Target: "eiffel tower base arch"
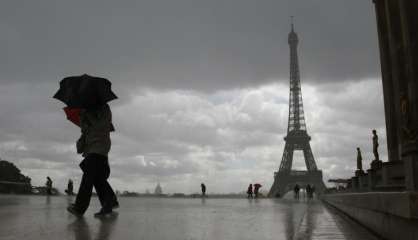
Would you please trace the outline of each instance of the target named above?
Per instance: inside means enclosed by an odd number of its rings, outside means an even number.
[[[315,193],[319,194],[323,192],[326,188],[325,184],[323,183],[322,176],[322,170],[306,171],[297,171],[293,170],[289,172],[275,172],[275,176],[273,185],[270,190],[268,196],[271,197],[282,198],[288,191],[292,191],[295,185],[297,184],[302,187],[304,187],[308,184],[315,187]]]

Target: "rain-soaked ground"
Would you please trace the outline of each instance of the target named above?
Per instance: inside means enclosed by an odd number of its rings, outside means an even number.
[[[2,195],[0,199],[0,240],[7,240],[11,239],[22,240],[40,239],[45,240],[70,239],[82,240],[97,239],[144,239],[157,240],[161,239],[182,240],[202,239],[206,240],[251,239],[273,239],[277,240],[298,239],[349,239],[362,240],[377,239],[362,227],[340,215],[317,201],[312,201],[308,203],[304,201],[262,199],[258,200],[238,199],[210,199],[124,198],[119,199],[121,206],[114,215],[104,219],[97,219],[93,217],[93,213],[98,210],[98,199],[92,198],[92,204],[84,217],[79,219],[66,212],[65,208],[73,199],[65,197],[21,196]]]

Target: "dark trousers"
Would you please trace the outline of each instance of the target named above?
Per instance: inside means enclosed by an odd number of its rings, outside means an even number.
[[[80,164],[80,168],[82,169],[83,173],[82,179],[80,185],[75,204],[79,211],[84,213],[87,209],[89,205],[92,193],[93,185],[96,190],[98,197],[103,208],[110,207],[113,202],[117,201],[116,196],[113,190],[107,181],[110,174],[110,170],[107,157],[99,154],[92,153],[87,155],[84,160]]]

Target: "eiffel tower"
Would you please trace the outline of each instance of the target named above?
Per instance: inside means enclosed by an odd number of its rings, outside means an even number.
[[[311,138],[307,133],[304,115],[301,88],[297,51],[298,37],[294,30],[293,21],[291,22],[291,31],[288,37],[288,41],[290,48],[290,84],[289,107],[289,111],[287,135],[284,139],[285,141],[285,146],[280,166],[279,171],[274,173],[274,182],[269,192],[269,197],[281,197],[290,190],[297,184],[300,186],[306,186],[307,184],[314,185],[316,192],[322,192],[325,188],[322,178],[322,171],[317,168],[309,142]],[[307,171],[298,171],[292,170],[293,154],[297,150],[303,151]]]

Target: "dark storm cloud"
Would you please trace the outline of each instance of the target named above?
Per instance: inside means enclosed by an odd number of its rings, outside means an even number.
[[[289,15],[296,15],[295,25],[300,38],[300,58],[303,77],[319,81],[331,81],[369,77],[378,75],[377,41],[373,8],[371,1],[359,0],[314,0],[310,1],[294,0],[211,0],[164,0],[142,1],[127,0],[117,1],[5,1],[0,9],[0,52],[3,56],[0,60],[0,84],[18,81],[38,81],[56,82],[64,76],[85,73],[95,74],[111,78],[118,92],[123,93],[133,87],[172,88],[214,90],[263,84],[271,78],[288,79],[288,55],[287,35],[289,31]]]
[[[206,94],[198,92],[173,90],[165,91],[148,90],[137,92],[131,101],[117,106],[112,105],[116,132],[112,133],[112,149],[109,156],[112,169],[112,180],[118,189],[144,189],[160,180],[168,191],[191,191],[194,182],[206,181],[217,185],[213,191],[230,192],[240,188],[248,182],[261,181],[268,187],[273,179],[272,174],[279,166],[284,145],[283,137],[286,133],[288,108],[287,98],[288,94],[287,84],[275,84],[260,87]],[[69,178],[79,179],[80,171],[78,167],[81,156],[75,153],[75,142],[81,131],[66,119],[60,108],[61,104],[47,96],[45,87],[28,84],[15,85],[8,91],[0,91],[0,108],[9,114],[0,115],[0,157],[13,162],[33,179],[35,185],[43,184],[47,175],[53,177],[55,183],[63,188]],[[308,84],[303,85],[305,111],[309,133],[312,137],[311,143],[318,166],[324,170],[324,178],[350,176],[355,166],[355,147],[360,146],[363,150],[366,167],[372,156],[371,149],[370,129],[377,128],[380,138],[382,159],[386,159],[382,97],[378,90],[382,87],[377,80],[339,82],[316,85]],[[294,167],[304,168],[303,160],[295,160]]]

